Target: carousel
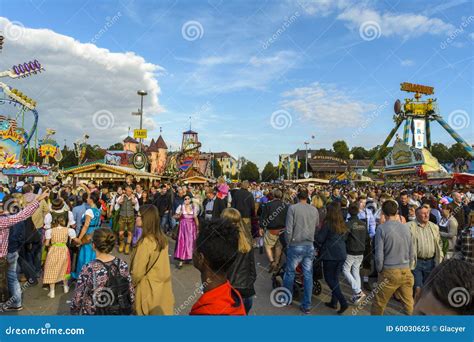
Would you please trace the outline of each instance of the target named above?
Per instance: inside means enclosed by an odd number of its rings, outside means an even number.
[[[0,104],[3,110],[8,112],[0,113],[0,167],[4,176],[11,182],[22,180],[28,178],[38,180],[45,180],[50,174],[48,167],[39,166],[36,160],[38,152],[37,129],[38,119],[39,115],[36,109],[36,102],[24,94],[19,90],[11,87],[5,83],[0,81],[0,90],[2,94],[0,97]],[[38,59],[33,61],[17,64],[4,71],[0,72],[0,78],[8,78],[14,80],[25,78],[41,73],[44,69]],[[29,130],[25,129],[25,121],[32,121],[32,125]]]

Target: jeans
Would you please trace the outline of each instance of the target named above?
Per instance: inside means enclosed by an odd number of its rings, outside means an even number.
[[[347,254],[347,257],[344,263],[343,268],[343,273],[345,277],[351,286],[354,295],[360,294],[361,289],[360,267],[363,260],[363,255],[353,255]]]
[[[343,265],[345,261],[339,260],[323,260],[323,269],[325,281],[326,281],[332,292],[332,295],[330,304],[336,306],[338,301],[342,307],[347,307],[348,305],[346,300],[341,290],[339,279],[340,273],[341,275]]]
[[[250,297],[242,298],[246,313],[248,315],[253,305],[253,296]]]
[[[414,280],[414,284],[415,288],[421,288],[431,272],[434,268],[435,267],[435,263],[434,258],[426,260],[417,259],[416,266],[414,270],[413,269]]]
[[[40,278],[42,269],[41,266],[42,249],[43,245],[42,240],[43,232],[44,228],[40,228],[37,232],[39,236],[38,242],[32,244],[32,249],[29,254],[30,259],[29,261],[32,265],[36,274],[37,278]]]
[[[289,246],[287,250],[287,256],[286,265],[283,282],[283,286],[293,293],[294,280],[296,267],[301,263],[303,272],[304,282],[303,284],[304,288],[304,297],[301,305],[303,309],[310,309],[311,307],[313,280],[313,270],[314,248],[312,245],[305,245],[301,246]]]
[[[20,284],[18,280],[17,271],[17,267],[19,255],[18,251],[7,254],[7,260],[8,264],[7,277],[8,286],[11,297],[9,300],[9,305],[15,307],[19,307],[22,305],[21,288]]]
[[[171,227],[170,226],[170,222],[169,213],[170,212],[166,213],[160,218],[160,226],[163,232],[167,232],[171,230],[173,228]]]
[[[22,272],[29,282],[33,282],[37,281],[37,273],[34,266],[32,253],[33,249],[33,244],[29,243],[25,243],[18,252],[19,256],[18,263],[20,267],[21,272]]]

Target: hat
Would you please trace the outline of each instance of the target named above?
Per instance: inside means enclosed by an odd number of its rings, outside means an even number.
[[[64,206],[64,201],[60,198],[56,198],[51,202],[51,206],[52,210],[61,210]]]

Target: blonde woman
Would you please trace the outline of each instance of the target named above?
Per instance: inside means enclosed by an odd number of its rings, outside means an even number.
[[[234,262],[227,272],[227,277],[234,288],[239,291],[243,300],[246,313],[248,314],[253,304],[253,297],[255,294],[254,284],[256,280],[256,270],[251,238],[247,234],[239,211],[233,208],[227,208],[222,211],[221,217],[231,222],[239,232],[238,254]]]

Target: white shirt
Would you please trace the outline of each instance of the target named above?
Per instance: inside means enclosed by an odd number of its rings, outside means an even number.
[[[51,213],[47,213],[44,219],[44,226],[45,230],[49,230],[51,227],[52,220],[52,216]],[[76,224],[73,214],[71,211],[68,211],[68,223],[67,227],[70,227]],[[61,212],[64,210],[56,211],[52,210],[52,212]]]
[[[68,236],[72,239],[76,238],[76,233],[74,229],[70,228],[60,227],[56,227],[59,229],[68,229]],[[50,240],[52,235],[52,229],[49,229],[45,231],[45,238],[46,240]]]

